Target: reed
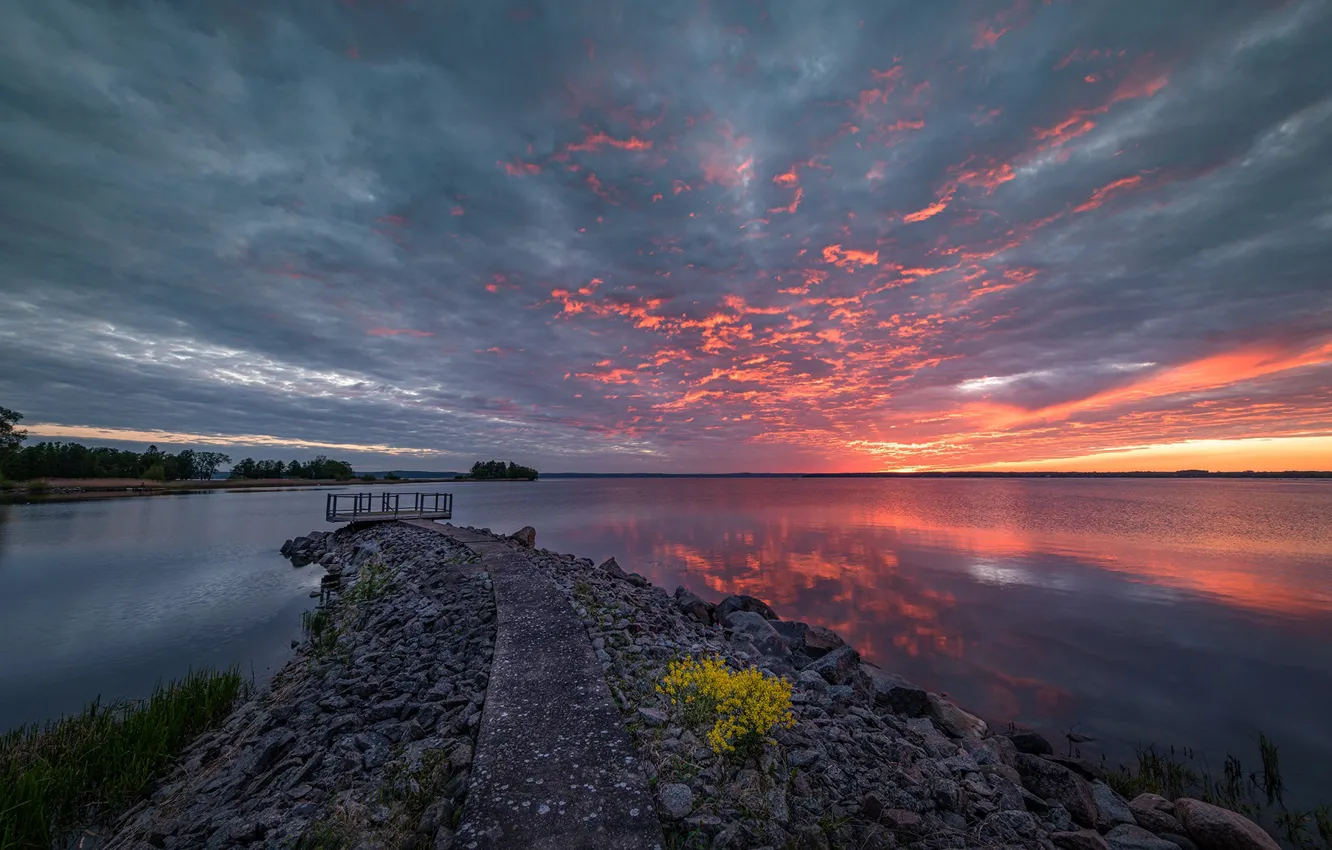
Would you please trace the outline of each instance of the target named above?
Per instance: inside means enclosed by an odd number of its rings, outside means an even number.
[[[79,714],[46,723],[17,728],[0,737],[0,850],[24,850],[51,847],[53,842],[76,828],[108,823],[133,804],[191,740],[223,719],[248,686],[236,667],[223,671],[206,669],[157,687],[148,699],[103,705],[96,699]]]

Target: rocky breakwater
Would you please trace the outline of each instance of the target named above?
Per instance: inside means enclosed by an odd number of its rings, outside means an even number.
[[[451,848],[463,802],[490,669],[495,637],[495,613],[489,576],[470,565],[476,555],[444,536],[396,524],[357,532],[315,533],[283,547],[299,559],[325,564],[331,577],[323,603],[305,618],[306,638],[269,687],[241,704],[220,728],[191,744],[174,773],[123,819],[105,846],[116,848],[239,848]]]
[[[611,560],[603,564],[537,549],[531,556],[556,575],[583,621],[622,714],[649,769],[669,847],[726,848],[1036,848],[1070,850],[1271,850],[1277,846],[1265,832],[1238,814],[1194,800],[1169,801],[1147,794],[1128,802],[1106,784],[1099,765],[1055,755],[1047,740],[1032,732],[997,733],[986,722],[946,700],[869,663],[835,633],[816,625],[782,620],[768,604],[749,596],[730,596],[713,605],[680,587],[671,595]],[[793,727],[778,728],[756,759],[714,754],[698,730],[688,728],[658,688],[672,659],[719,657],[735,668],[755,666],[792,682]]]

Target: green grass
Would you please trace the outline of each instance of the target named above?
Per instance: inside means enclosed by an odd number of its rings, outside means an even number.
[[[135,802],[191,740],[224,719],[247,686],[236,667],[224,671],[203,670],[158,687],[147,700],[103,705],[97,699],[81,713],[42,725],[24,726],[0,736],[0,850],[46,849],[64,833],[83,826],[110,822]]]
[[[356,581],[342,596],[342,600],[349,605],[363,605],[383,599],[392,589],[394,582],[394,570],[375,559],[367,563],[362,567]]]

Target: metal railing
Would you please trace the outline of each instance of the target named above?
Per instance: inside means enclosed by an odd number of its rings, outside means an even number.
[[[408,493],[386,492],[382,493],[355,493],[327,494],[326,517],[329,522],[344,521],[356,522],[361,516],[367,519],[410,518],[417,515],[437,514],[451,516],[452,493]]]

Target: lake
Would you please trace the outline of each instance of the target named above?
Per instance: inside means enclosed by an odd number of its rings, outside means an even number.
[[[769,601],[781,616],[832,627],[877,664],[950,698],[992,722],[1038,727],[1061,748],[1069,730],[1097,739],[1080,745],[1084,755],[1128,761],[1137,744],[1186,745],[1200,752],[1217,774],[1228,750],[1256,768],[1256,735],[1262,730],[1279,743],[1291,802],[1332,800],[1332,482],[1213,480],[762,479],[580,479],[422,486],[455,492],[455,522],[510,532],[530,523],[538,530],[537,545],[598,560],[610,556],[670,591],[681,584],[713,602],[728,593],[748,593]],[[156,680],[199,666],[236,664],[262,681],[283,663],[322,570],[292,569],[276,550],[288,538],[322,527],[325,489],[214,493],[0,506],[0,729],[73,711],[93,697],[144,696]]]

